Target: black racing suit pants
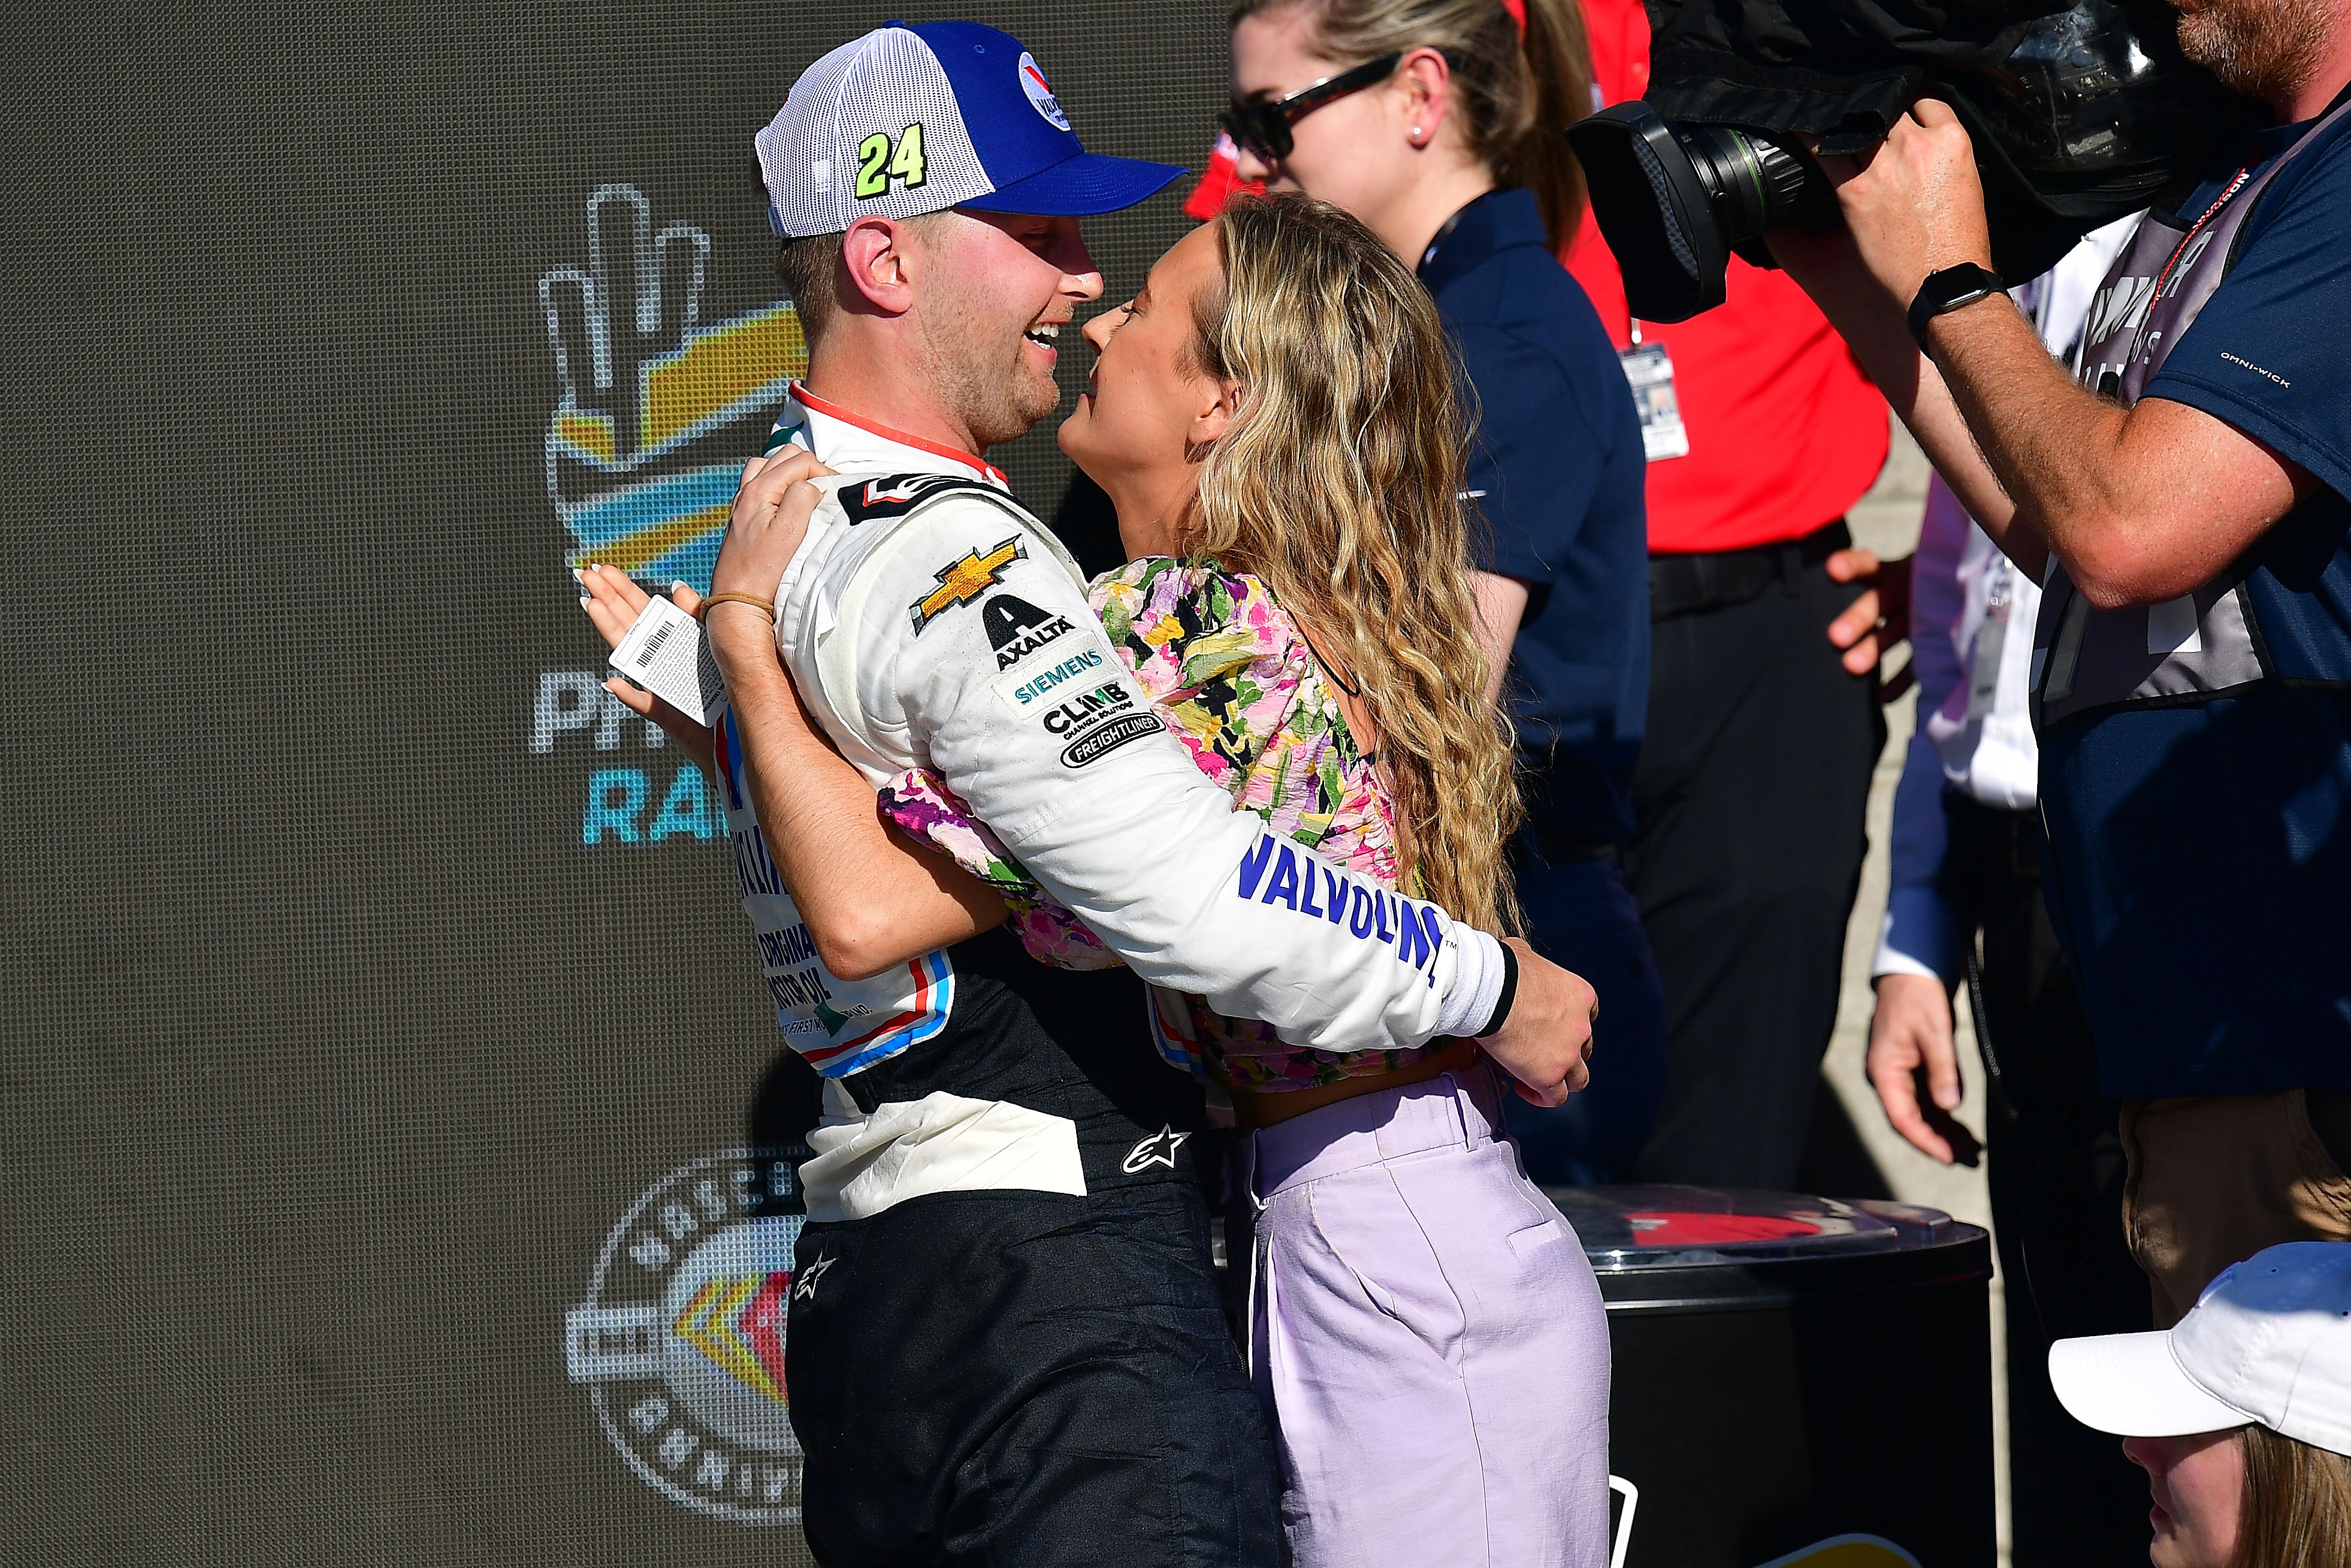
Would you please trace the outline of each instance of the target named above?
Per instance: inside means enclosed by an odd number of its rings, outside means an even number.
[[[1274,1568],[1282,1562],[1279,1461],[1219,1303],[1209,1252],[1205,1203],[1186,1165],[1181,1177],[1076,1197],[1014,1190],[929,1194],[851,1223],[809,1223],[799,1239],[787,1345],[792,1422],[805,1453],[804,1521],[809,1545],[826,1568]]]

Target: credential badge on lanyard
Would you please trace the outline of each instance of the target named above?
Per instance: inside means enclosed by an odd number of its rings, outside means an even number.
[[[1979,723],[1991,716],[1996,707],[2004,651],[2014,598],[2013,570],[2004,556],[1995,555],[1987,571],[1986,609],[1972,647],[1967,720]]]
[[[1640,420],[1646,462],[1653,462],[1687,455],[1690,448],[1686,426],[1679,411],[1672,362],[1662,342],[1644,342],[1637,320],[1630,324],[1630,346],[1618,353]]]

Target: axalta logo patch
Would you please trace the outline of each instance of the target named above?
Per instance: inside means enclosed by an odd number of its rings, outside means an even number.
[[[1019,59],[1019,74],[1023,91],[1040,116],[1061,131],[1069,131],[1071,128],[1049,83],[1030,53],[1024,51]]]
[[[611,1232],[593,1269],[585,1299],[566,1315],[564,1354],[570,1380],[587,1388],[600,1425],[629,1467],[661,1494],[700,1512],[754,1525],[797,1525],[800,1518],[801,1454],[789,1424],[784,1345],[796,1239],[803,1222],[789,1151],[736,1149],[694,1160],[645,1188]]]
[[[992,596],[982,606],[983,624],[996,655],[998,669],[1004,670],[1076,629],[1066,616],[1051,615],[1009,592]]]

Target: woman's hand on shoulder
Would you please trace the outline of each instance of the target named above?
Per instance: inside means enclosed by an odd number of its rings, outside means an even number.
[[[575,573],[581,590],[580,605],[609,648],[618,648],[653,598],[622,570],[610,565],[594,565]],[[652,694],[615,675],[603,685],[626,707],[653,723],[688,751],[706,775],[713,771],[714,742],[712,729],[686,716]],[[697,612],[701,599],[686,583],[674,582],[668,597],[689,615]]]
[[[803,449],[790,445],[776,455],[752,458],[743,472],[712,578],[712,595],[742,595],[770,601],[790,561],[806,538],[809,522],[822,495],[811,481],[835,473]],[[721,632],[738,632],[744,622],[756,622],[756,605],[729,610],[730,601],[712,606],[713,651],[723,645]]]

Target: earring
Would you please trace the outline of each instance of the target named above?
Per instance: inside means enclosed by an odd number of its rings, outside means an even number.
[[[1414,144],[1418,145],[1425,138],[1425,131],[1420,125],[1416,125],[1411,128],[1410,136]]]

